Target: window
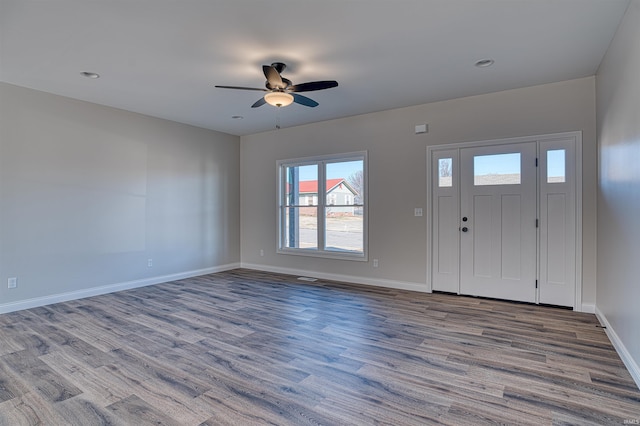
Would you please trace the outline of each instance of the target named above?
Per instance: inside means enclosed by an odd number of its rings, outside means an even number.
[[[452,187],[452,158],[442,158],[438,160],[438,187]]]
[[[557,150],[551,150],[547,151],[547,183],[562,183],[566,182],[565,175],[565,149],[559,149]]]
[[[278,215],[279,253],[357,260],[366,260],[367,222],[366,211],[366,152],[338,155],[277,161],[279,183],[278,200]]]
[[[497,185],[512,185],[521,183],[521,157],[520,153],[509,153],[505,154],[474,156],[474,186]]]

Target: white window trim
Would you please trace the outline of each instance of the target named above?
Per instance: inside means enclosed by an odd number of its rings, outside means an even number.
[[[354,152],[292,159],[278,160],[276,170],[277,182],[276,219],[277,217],[276,229],[277,253],[282,254],[356,261],[368,261],[368,164],[367,151]],[[321,196],[320,183],[326,181],[324,163],[362,160],[364,177],[363,186],[364,202],[363,207],[363,253],[344,253],[324,250],[324,209],[327,205],[325,196]],[[318,217],[318,250],[311,250],[286,247],[283,230],[285,225],[285,218],[283,212],[283,204],[286,193],[286,176],[283,172],[283,166],[291,167],[309,165],[318,164],[318,195],[317,199]]]

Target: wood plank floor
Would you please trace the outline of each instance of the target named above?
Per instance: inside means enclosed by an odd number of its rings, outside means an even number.
[[[322,281],[308,283],[289,276],[245,270],[238,270],[0,315],[0,425],[220,425],[292,424],[358,425],[373,424],[406,425],[446,424],[451,425],[507,424],[563,425],[636,424],[640,418],[640,393],[594,316],[555,308],[439,294],[427,294]]]

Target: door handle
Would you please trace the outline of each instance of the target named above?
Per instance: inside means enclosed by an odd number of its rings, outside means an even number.
[[[468,232],[468,228],[466,227],[462,227],[461,230],[463,232]]]

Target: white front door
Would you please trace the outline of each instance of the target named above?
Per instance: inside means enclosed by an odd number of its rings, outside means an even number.
[[[460,294],[479,296],[529,302],[536,302],[537,240],[536,220],[537,204],[536,142],[460,148]]]

